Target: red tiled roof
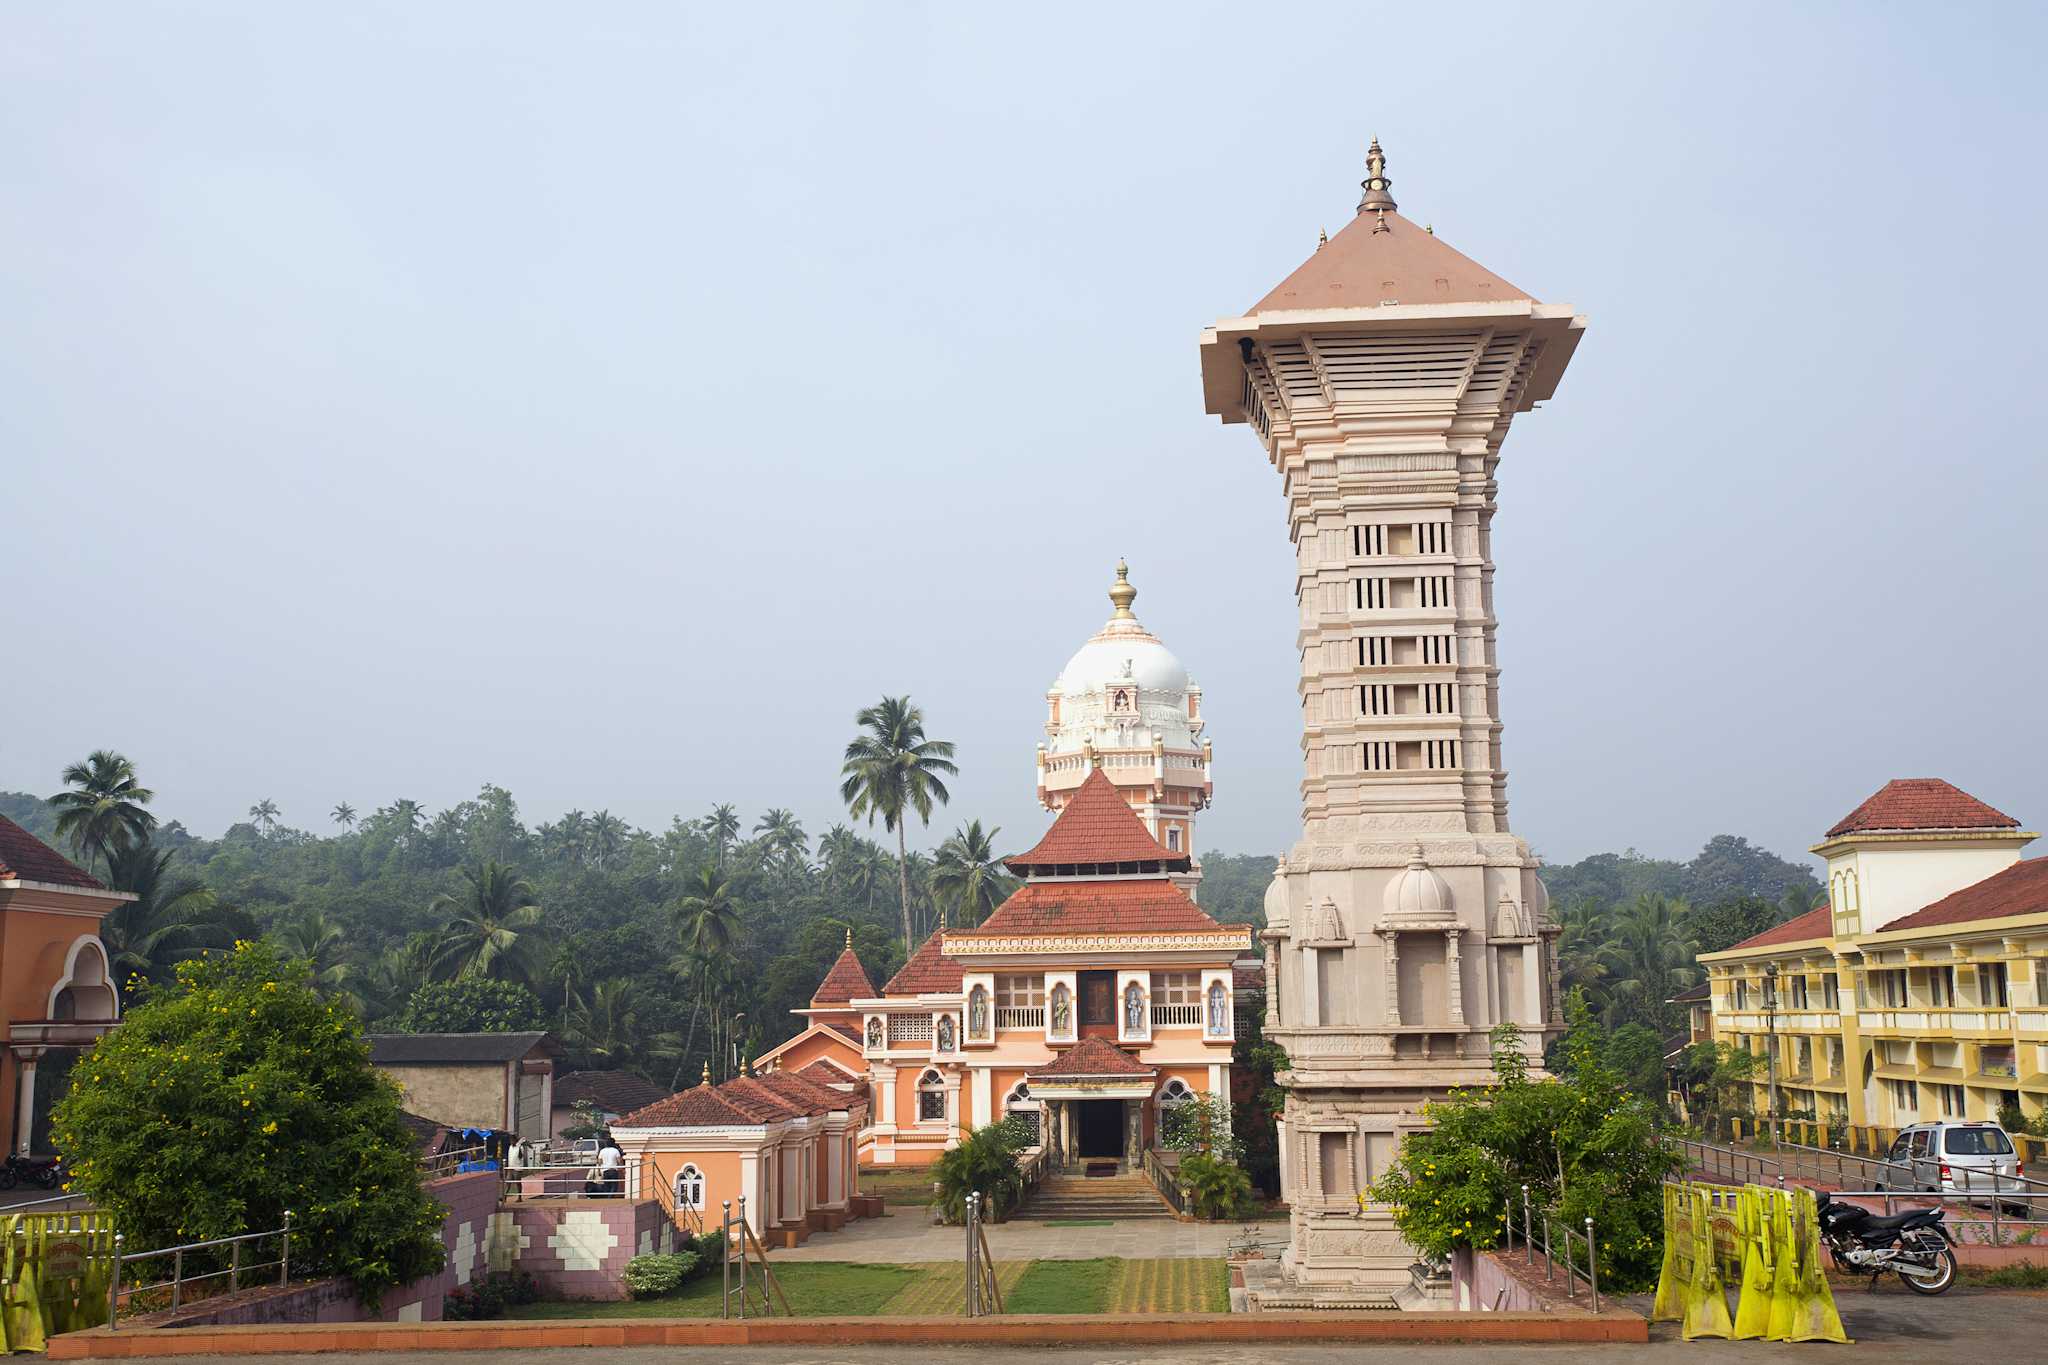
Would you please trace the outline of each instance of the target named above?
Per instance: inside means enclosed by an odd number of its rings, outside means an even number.
[[[1388,303],[1411,304],[1459,303],[1530,299],[1531,295],[1489,271],[1394,210],[1383,215],[1363,211],[1249,310],[1253,313],[1276,310],[1378,307]]]
[[[77,867],[14,821],[0,815],[0,880],[23,880],[95,890],[106,890],[102,883]]]
[[[1201,911],[1178,886],[1162,878],[1094,881],[1056,880],[1029,882],[996,909],[976,931],[956,931],[954,937],[967,940],[988,935],[1107,933],[1111,934],[1214,933],[1226,928]]]
[[[807,1115],[813,1111],[812,1101],[798,1101],[778,1086],[769,1086],[758,1076],[738,1076],[730,1079],[717,1087],[722,1097],[736,1108],[755,1115],[758,1122],[776,1122]]]
[[[856,1034],[849,1030],[834,1024],[822,1024],[817,1027],[824,1028],[856,1048],[862,1047],[862,1041]]]
[[[763,1074],[754,1078],[758,1083],[815,1116],[849,1108],[849,1099],[845,1093],[830,1090],[798,1073],[776,1071]]]
[[[1262,962],[1239,959],[1232,962],[1233,987],[1238,990],[1263,990],[1266,985],[1265,967]]]
[[[1880,831],[2018,828],[2019,822],[1939,778],[1893,779],[1826,832],[1828,839],[1851,833]]]
[[[1832,929],[1831,912],[1827,906],[1822,906],[1735,944],[1726,952],[1827,937]]]
[[[2048,912],[2048,857],[2020,861],[1996,874],[1873,931],[1880,933]]]
[[[864,999],[873,997],[875,993],[872,982],[851,946],[842,951],[819,986],[811,1001],[813,1007],[844,1004],[856,998]]]
[[[857,1078],[849,1075],[827,1061],[820,1059],[809,1064],[797,1071],[796,1075],[823,1086],[832,1086],[856,1084]]]
[[[1033,1078],[1112,1076],[1153,1076],[1156,1071],[1140,1062],[1129,1054],[1103,1038],[1091,1037],[1084,1040],[1046,1065],[1028,1070],[1027,1075]]]
[[[761,1121],[727,1100],[720,1092],[722,1088],[704,1084],[671,1096],[616,1120],[614,1128],[752,1126]]]
[[[578,1071],[555,1076],[552,1083],[552,1102],[555,1107],[568,1107],[584,1099],[602,1111],[615,1114],[630,1113],[661,1101],[668,1093],[664,1088],[629,1072],[619,1071]]]
[[[964,969],[961,963],[944,955],[942,949],[948,930],[932,934],[911,956],[905,964],[883,987],[881,995],[894,996],[958,991],[963,983]]]
[[[1160,862],[1182,866],[1189,864],[1188,854],[1172,852],[1159,843],[1101,770],[1094,769],[1068,801],[1043,838],[1033,849],[1004,860],[1015,871],[1041,866]]]

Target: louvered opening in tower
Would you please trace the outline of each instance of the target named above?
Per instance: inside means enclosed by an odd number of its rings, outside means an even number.
[[[1443,334],[1382,335],[1315,338],[1315,352],[1334,392],[1341,395],[1383,390],[1455,392],[1463,385],[1481,336],[1478,332]]]
[[[1499,403],[1505,394],[1520,359],[1527,333],[1496,333],[1488,341],[1483,352],[1474,367],[1463,397],[1465,403],[1475,407],[1488,407]]]
[[[1284,341],[1271,343],[1266,349],[1267,357],[1284,402],[1291,408],[1306,403],[1326,403],[1327,399],[1305,345],[1299,341]]]

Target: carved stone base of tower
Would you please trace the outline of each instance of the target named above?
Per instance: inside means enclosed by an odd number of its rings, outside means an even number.
[[[1251,426],[1281,477],[1295,557],[1301,678],[1304,838],[1284,859],[1266,896],[1267,1036],[1287,1051],[1281,1182],[1293,1209],[1284,1291],[1386,1305],[1426,1297],[1431,1276],[1366,1192],[1392,1165],[1428,1099],[1490,1080],[1490,1032],[1502,1021],[1517,1024],[1534,1070],[1547,1038],[1560,1024],[1547,898],[1528,847],[1509,831],[1496,653],[1491,537],[1500,449],[1513,417],[1552,395],[1584,326],[1569,307],[1542,304],[1397,213],[1376,142],[1357,217],[1247,313],[1207,328],[1201,344],[1205,404],[1224,421]]]

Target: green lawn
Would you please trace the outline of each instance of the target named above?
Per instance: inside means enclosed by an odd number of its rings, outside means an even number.
[[[1006,1313],[1067,1313],[1228,1312],[1228,1271],[1222,1260],[1100,1258],[1080,1261],[997,1262],[997,1271]],[[790,1262],[771,1268],[796,1316],[951,1316],[961,1313],[964,1287],[960,1264],[945,1262],[904,1265],[821,1262]],[[696,1278],[666,1297],[617,1302],[549,1301],[511,1308],[507,1315],[514,1318],[599,1319],[626,1317],[712,1317],[720,1312],[721,1282],[716,1271]],[[758,1273],[750,1296],[749,1316],[760,1316]]]
[[[910,1166],[906,1167],[861,1167],[858,1173],[858,1189],[863,1194],[880,1195],[887,1207],[925,1207],[932,1201],[934,1172],[931,1166]]]
[[[872,1316],[927,1271],[924,1267],[823,1262],[791,1262],[772,1271],[796,1316]],[[511,1308],[507,1316],[529,1318],[716,1317],[720,1312],[722,1279],[715,1269],[688,1282],[673,1295],[615,1302],[547,1301]],[[760,1316],[757,1273],[749,1292],[750,1316]]]

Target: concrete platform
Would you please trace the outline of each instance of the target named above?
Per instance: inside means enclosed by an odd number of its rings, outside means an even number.
[[[996,1260],[1079,1260],[1100,1257],[1145,1258],[1223,1258],[1231,1242],[1243,1235],[1244,1225],[1232,1223],[1191,1223],[1152,1218],[1114,1221],[1105,1225],[1061,1226],[1023,1219],[987,1226],[988,1243]],[[771,1250],[771,1263],[800,1260],[899,1263],[958,1260],[963,1256],[964,1229],[930,1224],[927,1210],[898,1208],[881,1218],[856,1221],[838,1232],[814,1236],[800,1247]],[[1274,1255],[1286,1242],[1287,1224],[1279,1221],[1257,1225]]]

